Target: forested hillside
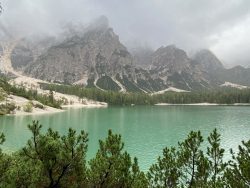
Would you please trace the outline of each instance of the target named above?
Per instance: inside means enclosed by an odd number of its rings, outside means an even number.
[[[200,91],[194,92],[166,92],[163,94],[152,95],[143,93],[124,93],[109,91],[103,91],[98,89],[92,88],[84,88],[80,86],[63,85],[47,84],[41,84],[42,89],[52,90],[57,92],[75,95],[81,98],[84,97],[95,100],[103,102],[107,102],[108,104],[115,105],[129,105],[133,104],[144,105],[153,105],[159,103],[183,104],[198,103],[214,103],[223,104],[246,103],[250,103],[250,89],[246,89],[242,90],[230,88],[221,88],[213,91],[209,90]]]

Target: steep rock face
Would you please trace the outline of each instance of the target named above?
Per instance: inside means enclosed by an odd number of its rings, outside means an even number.
[[[191,65],[197,69],[195,70],[199,70],[203,76],[208,82],[210,86],[215,87],[219,85],[224,83],[220,76],[220,73],[225,71],[225,69],[223,65],[219,59],[209,50],[205,49],[198,51],[192,58]]]
[[[236,66],[230,69],[225,69],[224,71],[218,72],[218,76],[220,76],[220,79],[224,81],[225,82],[229,82],[242,85],[249,86],[250,86],[250,68],[245,68],[241,66]]]
[[[81,84],[87,87],[95,87],[106,90],[142,92],[154,92],[165,88],[168,86],[162,84],[161,80],[152,78],[148,70],[140,68],[135,68],[133,56],[128,51],[124,45],[120,43],[119,38],[108,25],[105,19],[103,17],[97,24],[93,24],[88,28],[87,28],[83,34],[79,35],[76,34],[68,38],[62,42],[52,46],[34,60],[27,65],[24,71],[27,74],[33,77],[54,82],[72,84]]]
[[[21,70],[30,63],[33,62],[34,58],[34,55],[32,51],[28,48],[22,45],[19,45],[15,47],[11,55],[11,57],[12,67],[17,70]]]
[[[164,84],[170,87],[175,87],[186,90],[194,90],[205,89],[210,88],[210,84],[203,71],[199,69],[199,67],[193,64],[191,59],[187,56],[186,52],[172,45],[171,46],[163,47],[159,48],[153,55],[152,60],[152,65],[150,71],[153,78],[157,78],[162,80]]]
[[[57,45],[51,47],[34,61],[30,63],[25,70],[25,73],[37,78],[54,82],[73,84],[74,83],[82,84],[88,87],[97,87],[106,90],[144,92],[153,92],[163,90],[169,87],[174,87],[190,91],[210,88],[215,87],[222,82],[215,82],[214,76],[209,75],[212,70],[219,69],[212,66],[220,65],[219,60],[215,63],[211,60],[217,60],[216,57],[212,57],[209,53],[202,54],[203,58],[199,55],[197,59],[191,59],[187,56],[186,52],[173,46],[161,47],[149,56],[143,58],[148,60],[148,69],[138,67],[134,65],[136,61],[126,48],[120,42],[118,37],[111,28],[102,26],[89,30],[82,36],[74,36]]]
[[[207,50],[202,50],[198,52],[197,52],[193,59],[194,60],[193,62],[198,68],[204,72],[203,76],[204,75],[206,75],[211,84],[209,85],[219,85],[224,83],[227,82],[249,86],[250,86],[250,69],[242,67],[243,66],[236,66],[232,68],[228,69],[224,68],[223,64],[220,61],[211,51]]]
[[[175,87],[179,89],[190,91],[215,88],[226,82],[230,82],[250,86],[250,69],[246,69],[242,67],[237,67],[230,69],[225,69],[219,59],[213,53],[208,50],[202,50],[198,52],[192,57],[188,57],[185,51],[174,46],[161,47],[154,52],[149,49],[140,49],[131,53],[127,49],[119,40],[119,38],[109,26],[106,18],[103,17],[96,22],[83,30],[81,29],[75,32],[70,32],[58,41],[52,38],[49,38],[34,42],[23,40],[13,49],[11,56],[12,66],[16,69],[23,71],[24,73],[33,77],[54,82],[72,84],[80,84],[86,87],[96,87],[103,90],[108,90],[134,92],[145,92],[150,93],[165,90],[170,87]]]
[[[17,70],[22,71],[26,68],[26,66],[35,61],[41,55],[50,47],[56,43],[56,39],[53,37],[44,36],[40,40],[39,37],[35,40],[31,40],[27,38],[22,40],[18,41],[11,54],[11,61],[13,68]]]
[[[152,57],[152,69],[157,68],[165,69],[166,71],[173,72],[181,71],[185,69],[189,60],[189,59],[185,51],[179,49],[172,45],[169,46],[160,48],[155,51]]]
[[[121,73],[127,75],[134,73],[130,69],[132,62],[132,58],[125,47],[120,43],[117,34],[116,36],[111,28],[102,28],[104,27],[89,31],[82,37],[74,36],[58,45],[52,47],[44,54],[39,57],[35,62],[31,63],[25,71],[26,73],[38,78],[58,82],[74,83],[82,79],[89,79],[95,80],[105,75],[112,77],[116,76],[117,73]]]
[[[194,62],[199,66],[200,66],[200,69],[207,72],[212,73],[216,71],[224,69],[224,67],[220,60],[210,51],[206,49],[203,49],[196,53],[194,57],[193,58]]]

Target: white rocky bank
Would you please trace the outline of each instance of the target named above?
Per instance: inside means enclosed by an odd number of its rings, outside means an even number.
[[[53,92],[53,95],[56,100],[60,100],[64,101],[63,106],[62,104],[63,109],[58,109],[54,108],[44,105],[39,102],[35,100],[31,101],[25,98],[13,95],[9,95],[6,100],[8,103],[12,103],[16,105],[17,107],[15,111],[14,110],[13,115],[25,115],[38,114],[55,113],[62,112],[66,110],[68,109],[66,108],[78,108],[103,107],[107,107],[108,105],[107,103],[90,100],[86,98],[79,99],[81,98],[78,97],[73,95],[69,95],[56,92]],[[40,89],[40,87],[39,83],[44,83],[44,81],[24,76],[20,76],[15,79],[9,81],[10,84],[14,84],[18,86],[23,86],[28,89],[30,89],[37,90],[39,94],[48,95],[50,91]],[[27,112],[25,111],[25,107],[29,102],[32,106],[32,110],[31,112]],[[42,106],[45,108],[36,107],[38,106]]]

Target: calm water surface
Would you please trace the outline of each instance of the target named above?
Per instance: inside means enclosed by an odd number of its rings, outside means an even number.
[[[162,149],[166,146],[176,146],[178,141],[185,139],[187,134],[192,130],[201,130],[205,139],[211,131],[216,127],[222,135],[222,145],[226,148],[237,148],[241,141],[250,139],[250,107],[230,106],[136,106],[132,107],[119,107],[97,108],[75,109],[69,109],[65,112],[46,115],[16,116],[4,116],[0,117],[0,131],[6,135],[6,141],[3,146],[4,151],[14,151],[22,147],[31,135],[27,128],[27,124],[31,123],[32,120],[39,120],[43,126],[45,132],[49,127],[59,131],[61,134],[65,134],[70,126],[78,131],[84,130],[89,133],[88,159],[94,156],[98,148],[98,140],[106,137],[109,129],[113,129],[113,132],[121,134],[125,145],[125,149],[133,156],[137,156],[140,165],[143,170],[147,170],[150,166],[162,152]],[[202,147],[206,148],[206,142]]]

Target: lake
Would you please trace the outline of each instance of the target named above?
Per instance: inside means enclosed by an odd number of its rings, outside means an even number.
[[[28,130],[27,125],[33,120],[39,120],[43,126],[43,131],[46,131],[49,127],[59,131],[62,134],[66,134],[70,126],[78,131],[83,130],[89,133],[88,159],[94,156],[98,148],[98,140],[106,137],[109,129],[112,129],[114,133],[122,134],[122,138],[125,144],[125,149],[130,153],[132,157],[136,156],[139,160],[139,166],[146,171],[162,152],[162,149],[167,146],[176,146],[178,142],[184,140],[191,130],[201,130],[205,139],[214,128],[218,129],[222,136],[222,145],[227,149],[232,148],[236,149],[242,140],[246,140],[250,139],[250,107],[245,106],[144,106],[122,107],[110,107],[106,108],[92,108],[68,109],[64,112],[45,115],[15,116],[4,116],[0,117],[0,132],[4,133],[6,137],[6,141],[2,147],[4,151],[15,151],[23,146],[32,135]],[[206,148],[206,142],[202,147]]]

